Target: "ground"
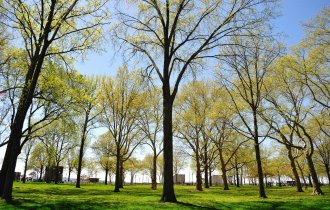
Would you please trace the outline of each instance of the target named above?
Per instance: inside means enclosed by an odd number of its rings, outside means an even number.
[[[176,195],[179,202],[176,204],[159,202],[161,195],[161,185],[157,191],[150,190],[149,185],[138,185],[126,186],[118,194],[112,191],[114,187],[110,185],[93,184],[83,185],[81,189],[76,189],[73,184],[63,184],[27,183],[15,183],[14,188],[14,204],[7,204],[2,200],[0,200],[0,209],[59,209],[63,210],[70,209],[143,209],[216,209],[297,209],[330,209],[330,189],[327,185],[321,189],[325,192],[324,196],[311,195],[311,187],[302,193],[295,192],[295,187],[272,187],[266,189],[268,199],[258,198],[258,188],[255,186],[245,186],[238,188],[232,186],[229,191],[223,191],[221,187],[212,187],[201,192],[197,192],[193,186],[175,186]]]

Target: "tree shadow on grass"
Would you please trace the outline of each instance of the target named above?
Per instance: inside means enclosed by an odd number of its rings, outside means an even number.
[[[213,208],[202,206],[189,203],[179,202],[177,202],[177,204],[187,207],[191,208],[192,209],[202,209],[209,210],[213,210],[216,208]]]

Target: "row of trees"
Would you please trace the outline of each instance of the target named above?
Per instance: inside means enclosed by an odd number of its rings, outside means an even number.
[[[264,182],[265,172],[260,144],[268,139],[273,139],[286,149],[292,172],[297,182],[297,190],[302,191],[296,161],[303,155],[307,161],[315,193],[322,194],[314,163],[316,151],[329,176],[329,45],[329,9],[325,9],[321,15],[306,26],[306,39],[287,55],[282,53],[283,47],[275,41],[267,22],[273,15],[274,0],[203,1],[182,0],[178,1],[130,1],[128,6],[136,6],[136,10],[127,12],[123,3],[118,3],[118,24],[114,23],[111,34],[126,56],[139,58],[137,64],[135,59],[128,59],[141,68],[130,72],[129,62],[119,69],[115,77],[85,77],[73,70],[75,54],[96,48],[102,39],[103,30],[109,19],[108,1],[68,1],[48,0],[36,5],[32,2],[10,1],[0,2],[0,24],[5,30],[1,30],[1,44],[0,88],[2,99],[0,121],[1,146],[7,145],[0,175],[0,194],[6,201],[11,201],[15,167],[18,155],[24,150],[26,166],[32,150],[38,148],[40,156],[46,154],[47,165],[59,166],[66,158],[70,163],[69,172],[73,167],[71,160],[77,161],[77,179],[76,188],[80,188],[80,180],[84,157],[93,127],[103,127],[107,129],[91,146],[107,174],[115,158],[115,191],[122,187],[125,166],[138,146],[147,146],[152,152],[152,190],[157,188],[157,158],[163,153],[163,187],[162,202],[176,202],[173,184],[173,137],[188,148],[184,151],[192,156],[196,170],[197,190],[202,190],[202,172],[204,172],[205,188],[209,182],[208,177],[217,167],[221,170],[226,190],[228,186],[226,173],[233,167],[237,170],[254,161],[258,176],[259,196],[266,197]],[[216,80],[201,80],[199,71],[214,68]],[[254,160],[240,160],[241,156],[250,152],[253,147]],[[193,74],[194,82],[188,82],[179,90],[180,85],[189,74]],[[10,41],[15,37],[25,47],[19,47]],[[40,166],[40,175],[44,169]]]

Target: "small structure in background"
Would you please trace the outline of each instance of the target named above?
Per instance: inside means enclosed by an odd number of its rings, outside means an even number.
[[[21,172],[15,172],[15,181],[20,181],[21,179]]]
[[[185,184],[185,174],[175,174],[173,177],[174,184]]]
[[[61,166],[58,167],[58,170],[56,166],[47,166],[46,168],[44,180],[48,183],[52,182],[59,183],[63,182],[63,167]]]
[[[212,175],[212,184],[217,185],[215,186],[222,185],[223,184],[223,180],[221,175]]]
[[[94,183],[98,183],[99,182],[99,178],[89,178],[89,182]]]

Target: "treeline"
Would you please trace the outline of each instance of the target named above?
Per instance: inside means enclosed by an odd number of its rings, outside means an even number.
[[[142,165],[131,156],[137,148],[148,147],[153,153],[146,155],[143,168],[150,174],[153,189],[157,189],[157,175],[161,175],[164,186],[161,200],[165,202],[176,202],[173,184],[173,172],[178,173],[184,164],[184,160],[190,155],[196,174],[196,190],[202,190],[202,177],[204,172],[205,188],[209,187],[209,179],[215,169],[221,171],[225,190],[229,190],[228,173],[234,171],[238,186],[241,173],[251,178],[257,178],[260,197],[267,198],[264,183],[268,176],[288,176],[295,179],[298,193],[303,190],[300,179],[311,178],[314,194],[323,194],[319,182],[320,173],[326,174],[330,182],[329,168],[330,156],[329,109],[330,105],[329,44],[329,8],[325,8],[318,16],[305,26],[306,33],[302,42],[289,51],[276,39],[269,25],[275,11],[276,1],[270,0],[208,1],[132,1],[113,5],[106,1],[44,1],[39,3],[3,0],[0,4],[1,49],[0,56],[0,91],[1,95],[0,118],[0,146],[6,146],[0,177],[0,193],[3,199],[11,202],[15,167],[20,153],[25,162],[24,181],[28,167],[37,170],[41,179],[46,166],[68,165],[69,175],[74,169],[77,175],[76,188],[80,187],[82,167],[89,168],[93,174],[92,160],[86,160],[86,151],[90,148],[97,163],[104,169],[106,184],[109,173],[115,173],[115,192],[123,186],[125,171],[130,171],[132,178]],[[128,60],[117,72],[116,76],[83,76],[73,67],[77,55],[98,49],[108,33]],[[108,131],[92,141],[92,129],[104,127]],[[110,7],[117,7],[118,14],[110,18]],[[206,77],[215,79],[203,79],[202,72],[209,69],[213,71]],[[274,147],[262,147],[265,141],[273,143]],[[124,10],[128,5],[137,9],[132,11]]]

